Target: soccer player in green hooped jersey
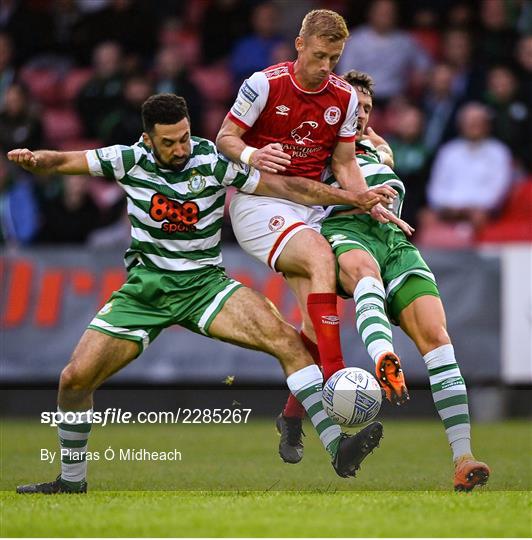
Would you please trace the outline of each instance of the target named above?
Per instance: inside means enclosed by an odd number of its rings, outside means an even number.
[[[395,225],[377,223],[342,206],[335,206],[322,226],[322,233],[330,243],[337,258],[339,284],[348,297],[352,297],[356,305],[356,327],[373,361],[380,355],[386,353],[394,354],[390,320],[399,325],[415,343],[427,366],[434,402],[443,423],[452,450],[455,467],[454,486],[456,490],[470,490],[487,482],[491,470],[486,464],[475,460],[471,450],[470,422],[466,389],[447,330],[444,310],[434,276],[418,251]],[[393,154],[387,143],[367,126],[372,107],[373,82],[370,76],[361,72],[351,71],[343,76],[357,91],[360,105],[358,120],[357,159],[369,187],[386,184],[394,187],[399,194],[393,204],[395,213],[399,216],[405,192],[404,185],[393,171]],[[330,185],[337,185],[334,176],[323,180]]]
[[[247,193],[285,198],[304,204],[352,204],[368,210],[375,204],[391,200],[396,192],[387,187],[368,190],[359,196],[303,178],[273,177],[250,167],[234,164],[219,154],[211,141],[191,136],[188,112],[184,99],[172,94],[158,94],[147,99],[142,108],[144,132],[140,141],[132,146],[113,146],[90,151],[68,152],[12,150],[7,157],[30,172],[41,174],[81,174],[107,177],[116,180],[126,192],[133,241],[124,258],[129,273],[126,283],[113,294],[89,325],[60,376],[58,408],[61,413],[72,413],[58,426],[62,454],[61,473],[55,481],[17,487],[19,493],[69,493],[86,491],[87,443],[90,431],[94,391],[109,377],[133,360],[167,327],[177,324],[210,337],[270,353],[278,359],[287,377],[287,385],[308,413],[337,473],[342,477],[353,476],[363,460],[378,444],[382,435],[382,425],[376,422],[353,436],[344,435],[325,413],[321,404],[322,376],[294,328],[283,321],[268,300],[227,276],[221,266],[220,238],[226,187],[232,185]]]

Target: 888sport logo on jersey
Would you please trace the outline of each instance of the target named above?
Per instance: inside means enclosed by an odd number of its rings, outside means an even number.
[[[149,215],[154,221],[163,222],[161,229],[168,233],[191,232],[196,230],[195,224],[199,221],[199,207],[194,201],[187,201],[183,203],[171,199],[160,193],[155,193],[151,198]]]

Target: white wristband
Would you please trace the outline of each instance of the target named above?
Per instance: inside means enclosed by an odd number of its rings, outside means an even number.
[[[240,161],[245,164],[249,166],[250,158],[253,152],[257,150],[258,149],[250,146],[246,146],[242,152],[240,156]]]

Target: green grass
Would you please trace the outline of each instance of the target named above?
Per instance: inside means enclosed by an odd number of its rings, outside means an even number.
[[[194,425],[110,426],[95,428],[90,440],[90,450],[103,453],[107,447],[182,451],[182,462],[157,462],[97,461],[89,464],[89,494],[85,496],[16,496],[13,487],[20,483],[51,480],[57,473],[59,465],[40,462],[40,448],[56,449],[56,430],[32,421],[3,421],[0,427],[0,488],[1,492],[0,531],[2,536],[380,536],[502,536],[526,537],[532,535],[532,442],[530,425],[525,422],[508,422],[473,426],[475,453],[493,467],[489,486],[470,494],[452,493],[452,464],[444,432],[439,422],[385,422],[385,438],[381,446],[364,464],[356,479],[343,480],[336,476],[310,425],[306,425],[305,458],[298,466],[282,464],[277,455],[277,439],[271,422],[255,421],[246,425]]]

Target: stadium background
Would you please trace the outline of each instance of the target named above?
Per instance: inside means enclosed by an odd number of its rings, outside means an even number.
[[[3,155],[14,147],[80,149],[118,143],[131,144],[140,136],[140,103],[154,91],[171,91],[184,96],[189,103],[194,134],[214,139],[241,81],[253,71],[294,56],[293,41],[305,12],[315,7],[333,8],[345,16],[352,33],[366,30],[374,9],[390,23],[383,36],[400,36],[410,46],[395,50],[394,73],[379,85],[379,62],[364,68],[378,80],[371,125],[392,143],[398,172],[407,185],[406,219],[418,228],[414,239],[436,274],[447,310],[449,327],[465,377],[470,385],[473,418],[487,420],[526,413],[532,374],[532,211],[531,140],[532,4],[529,0],[404,0],[400,2],[207,0],[141,2],[130,0],[6,0],[0,5],[0,229],[3,246],[1,300],[3,413],[24,415],[51,404],[60,372],[83,329],[108,296],[124,279],[121,255],[129,240],[122,190],[102,179],[33,177],[9,165]],[[283,388],[283,375],[275,359],[209,340],[179,329],[170,329],[154,343],[142,357],[112,379],[108,386],[130,405],[136,394],[130,388],[173,386],[193,404],[201,401],[197,393],[186,394],[187,388],[206,387],[223,392],[226,376],[234,377],[233,388]],[[500,197],[480,220],[467,214],[455,222],[440,214],[428,195],[435,158],[444,144],[458,136],[457,113],[468,102],[481,102],[490,108],[492,136],[506,145],[513,158]],[[226,269],[233,275],[269,296],[293,325],[299,323],[295,302],[281,279],[244,254],[234,242],[229,223],[224,228]],[[409,341],[398,331],[396,337],[410,385],[424,397],[414,401],[402,415],[433,414],[423,360]],[[354,328],[352,305],[342,301],[343,343],[347,364],[372,368]],[[273,413],[283,398],[266,400],[261,392],[252,404],[264,413]],[[357,61],[371,48],[369,44],[357,54],[344,55],[341,66],[358,68]],[[20,400],[20,388],[34,388],[33,400]],[[464,191],[468,190],[468,174],[463,175]]]

